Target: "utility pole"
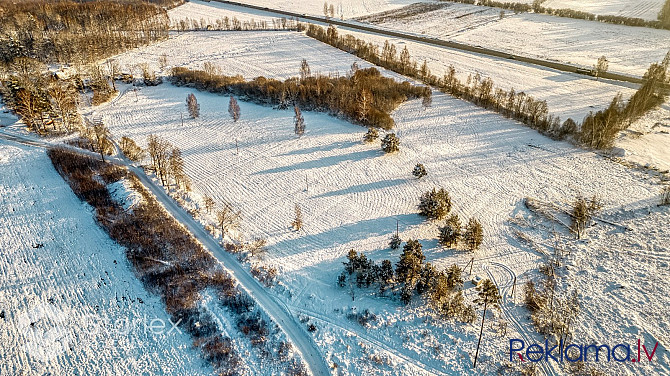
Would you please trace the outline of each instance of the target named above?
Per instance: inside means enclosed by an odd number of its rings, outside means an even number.
[[[517,282],[517,277],[515,274],[514,278],[512,290],[511,295],[512,299],[514,300],[515,289]]]
[[[184,123],[183,113],[184,112],[180,113],[181,119],[181,123],[183,129]]]
[[[309,189],[309,184],[308,182],[307,175],[305,175],[306,191],[307,193]]]
[[[239,155],[239,152],[238,139],[236,139],[236,147],[237,155]]]

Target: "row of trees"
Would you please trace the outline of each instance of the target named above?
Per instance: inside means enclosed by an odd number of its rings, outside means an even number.
[[[151,159],[152,168],[160,180],[162,185],[168,186],[174,183],[179,189],[190,190],[190,180],[184,171],[184,162],[180,148],[174,146],[166,140],[152,134],[147,137],[147,152]]]
[[[584,119],[575,136],[576,140],[581,144],[592,148],[603,149],[613,146],[614,141],[618,132],[627,128],[636,120],[647,112],[663,103],[668,95],[668,69],[670,65],[670,51],[662,63],[653,63],[644,76],[644,83],[626,103],[620,94],[615,95],[607,109],[589,113]],[[576,124],[569,126],[577,128]]]
[[[187,17],[182,19],[173,21],[171,25],[172,30],[182,31],[193,30],[215,30],[222,31],[226,30],[237,31],[266,30],[297,30],[297,21],[292,18],[286,18],[272,19],[270,23],[265,20],[255,21],[253,18],[245,21],[241,21],[235,17],[230,18],[226,15],[225,17],[216,19],[214,22],[200,18],[200,20],[195,19],[191,19]]]
[[[664,7],[658,15],[657,20],[646,20],[641,18],[611,15],[597,15],[592,13],[566,8],[556,9],[542,6],[543,0],[536,0],[532,3],[510,2],[495,0],[448,0],[453,2],[501,8],[511,10],[517,13],[524,12],[531,12],[551,15],[561,17],[571,18],[602,22],[623,25],[642,27],[670,29],[670,1],[666,0]]]
[[[166,11],[159,6],[145,2],[121,2],[106,0],[91,2],[57,1],[37,0],[35,1],[5,2],[0,3],[0,13],[2,17],[0,24],[0,61],[10,63],[19,57],[30,57],[45,62],[72,63],[76,62],[87,63],[132,48],[148,44],[168,37],[169,18]]]
[[[211,92],[241,96],[262,104],[274,105],[281,109],[297,106],[303,110],[323,111],[338,116],[343,116],[356,123],[368,126],[390,129],[395,125],[389,113],[407,99],[423,97],[430,94],[430,89],[412,85],[408,82],[400,83],[390,78],[383,77],[376,68],[360,69],[354,64],[347,77],[312,75],[308,66],[303,65],[300,78],[292,78],[282,81],[260,77],[246,82],[242,76],[224,76],[200,70],[192,70],[178,66],[171,71],[173,84],[190,86]]]
[[[453,66],[449,66],[443,77],[438,77],[431,73],[426,61],[419,65],[411,56],[406,46],[398,55],[396,46],[386,41],[381,51],[376,45],[350,35],[340,36],[336,28],[332,25],[325,29],[318,25],[306,25],[307,35],[371,62],[404,75],[418,79],[451,95],[460,98],[519,121],[532,128],[555,139],[570,139],[582,145],[593,148],[604,149],[611,147],[618,132],[626,128],[633,121],[646,112],[663,102],[667,96],[668,66],[670,62],[670,51],[662,63],[652,64],[644,78],[644,83],[631,99],[624,104],[621,96],[617,95],[608,109],[588,114],[581,125],[569,118],[562,123],[560,118],[549,113],[549,109],[546,101],[536,99],[523,92],[517,92],[513,89],[507,90],[495,86],[491,78],[483,78],[479,73],[468,76],[465,82],[460,81]],[[601,58],[596,65],[596,72],[606,71],[606,59]]]

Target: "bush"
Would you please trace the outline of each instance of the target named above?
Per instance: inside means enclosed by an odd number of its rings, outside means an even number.
[[[427,172],[424,165],[420,163],[418,163],[415,167],[413,171],[413,175],[417,178],[419,179],[426,176],[427,174]]]
[[[376,128],[370,127],[366,133],[364,137],[364,142],[369,143],[373,142],[379,138],[379,134]]]
[[[419,210],[419,214],[433,220],[440,220],[445,218],[449,213],[452,207],[451,199],[447,191],[442,188],[437,191],[434,187],[432,190],[424,193],[420,199]]]
[[[144,150],[135,143],[136,142],[127,136],[122,137],[119,145],[123,153],[126,157],[132,161],[137,162],[143,160],[146,154]]]
[[[400,142],[398,138],[395,134],[396,133],[388,133],[382,141],[382,150],[386,153],[391,153],[398,152],[399,150],[399,146]]]

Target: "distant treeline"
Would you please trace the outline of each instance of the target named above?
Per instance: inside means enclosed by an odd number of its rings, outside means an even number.
[[[304,110],[321,111],[346,118],[354,123],[386,129],[391,129],[395,124],[389,113],[407,99],[430,96],[430,88],[412,85],[408,82],[399,82],[384,76],[375,68],[359,69],[354,65],[350,74],[345,77],[335,77],[320,75],[310,75],[308,66],[303,62],[301,77],[291,78],[283,81],[261,77],[246,82],[242,76],[226,76],[201,70],[193,70],[181,67],[177,67],[172,70],[172,80],[175,85],[185,85],[209,92],[228,94],[246,97],[253,101],[285,108],[296,106]]]
[[[494,7],[512,10],[515,12],[531,12],[551,15],[561,17],[579,19],[631,26],[655,28],[660,29],[670,29],[670,0],[666,0],[664,5],[656,20],[646,20],[641,18],[609,15],[597,15],[592,13],[565,8],[561,9],[548,8],[542,6],[543,0],[536,0],[532,4],[515,2],[508,2],[492,0],[440,0],[445,1],[484,6]]]
[[[274,19],[270,22],[265,20],[255,21],[253,18],[247,21],[241,21],[236,17],[230,18],[226,16],[222,18],[219,18],[212,22],[203,18],[199,20],[195,19],[191,19],[187,17],[173,22],[171,28],[178,31],[197,30],[235,31],[271,30],[297,30],[297,22],[293,19],[282,18]]]
[[[670,63],[670,52],[663,63],[652,65],[645,76],[645,82],[627,104],[623,103],[621,95],[617,95],[608,109],[587,115],[582,126],[572,119],[561,122],[560,118],[550,114],[546,101],[536,99],[522,92],[517,92],[513,89],[507,90],[495,86],[491,78],[482,78],[478,72],[475,76],[469,75],[465,83],[456,78],[456,71],[453,66],[449,66],[447,73],[441,78],[431,73],[425,60],[421,66],[412,58],[406,46],[398,55],[396,47],[387,41],[381,50],[374,44],[350,35],[340,36],[336,28],[331,25],[327,30],[317,25],[300,25],[309,36],[380,66],[409,77],[417,79],[455,97],[460,98],[519,121],[543,134],[558,140],[570,139],[582,145],[593,148],[602,149],[611,147],[617,132],[629,126],[631,122],[646,112],[662,103],[667,95],[667,70]]]
[[[121,2],[106,0],[92,2],[52,1],[39,0],[35,1],[0,2],[0,62],[7,64],[21,57],[34,58],[46,63],[68,63],[89,62],[136,47],[145,45],[168,37],[169,19],[166,10],[157,5],[145,2]]]

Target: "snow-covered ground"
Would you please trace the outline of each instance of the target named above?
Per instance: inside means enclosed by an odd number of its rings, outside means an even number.
[[[85,374],[96,375],[145,374],[206,375],[212,372],[192,347],[190,337],[173,328],[160,299],[148,293],[134,275],[126,259],[125,250],[110,239],[95,222],[92,209],[77,198],[52,166],[44,150],[0,141],[0,275],[0,375],[64,375]]]
[[[277,15],[265,12],[252,10],[252,9],[233,6],[215,2],[206,2],[193,0],[177,7],[168,10],[168,15],[174,28],[181,20],[194,20],[200,23],[204,20],[206,24],[216,25],[217,20],[221,20],[227,17],[231,23],[234,17],[241,22],[249,22],[253,21],[258,22],[265,21],[272,27],[272,21],[281,18]]]
[[[474,77],[478,72],[483,78],[490,77],[495,85],[506,90],[515,89],[516,92],[524,92],[538,99],[547,101],[550,113],[560,116],[564,120],[570,117],[579,122],[590,112],[605,108],[619,91],[627,100],[635,91],[636,85],[617,83],[605,80],[600,80],[582,75],[557,71],[552,69],[534,66],[513,61],[432,46],[421,43],[344,30],[343,32],[374,43],[382,48],[387,39],[400,51],[406,46],[413,59],[419,62],[426,61],[432,73],[442,78],[449,66],[453,65],[461,82],[465,83],[469,74]]]
[[[502,21],[489,23],[477,28],[469,30],[453,38],[454,40],[508,51],[531,56],[592,67],[600,56],[606,56],[609,61],[609,70],[639,76],[643,76],[650,64],[662,61],[670,46],[670,31],[638,27],[633,27],[526,13],[505,17]]]
[[[345,75],[355,60],[362,67],[372,66],[352,55],[331,47],[297,32],[290,31],[274,32],[202,32],[174,33],[169,40],[123,54],[114,58],[123,69],[138,71],[139,64],[147,62],[156,71],[160,70],[159,59],[164,53],[167,57],[168,68],[162,73],[169,74],[169,67],[182,66],[194,69],[203,69],[204,62],[209,62],[220,68],[223,74],[244,76],[247,80],[261,76],[282,79],[299,76],[299,71],[302,58],[307,60],[313,73]]]
[[[640,0],[636,1],[624,0],[591,0],[587,1],[581,0],[546,0],[541,4],[545,7],[557,9],[570,9],[582,11],[600,15],[611,15],[629,17],[635,17],[650,20],[656,20],[665,0]],[[534,0],[508,0],[512,3],[523,3],[532,4]],[[506,0],[501,1],[506,2]]]
[[[463,218],[478,217],[484,225],[486,240],[477,255],[476,274],[482,265],[493,261],[507,265],[518,276],[536,269],[543,256],[519,245],[506,222],[523,208],[522,198],[529,196],[552,202],[569,202],[578,194],[602,196],[607,212],[641,211],[657,202],[659,190],[657,179],[564,143],[553,142],[530,129],[459,100],[436,93],[431,108],[423,109],[419,100],[406,103],[394,113],[402,148],[398,155],[383,155],[378,144],[362,144],[364,129],[321,113],[304,113],[308,132],[299,140],[293,133],[292,113],[241,102],[242,119],[235,124],[226,113],[228,97],[195,91],[201,107],[201,118],[180,123],[188,89],[165,85],[141,89],[136,95],[127,94],[97,112],[117,137],[127,135],[144,146],[147,134],[155,133],[181,148],[196,193],[232,203],[243,212],[243,230],[249,238],[267,237],[270,248],[262,263],[280,268],[282,281],[291,293],[282,297],[292,310],[305,314],[320,328],[317,337],[324,351],[348,373],[372,372],[392,375],[393,367],[355,360],[378,352],[406,373],[468,373],[473,347],[474,327],[436,323],[426,317],[421,303],[407,311],[394,302],[377,298],[373,292],[358,292],[353,303],[348,292],[335,287],[345,253],[353,247],[377,260],[399,256],[386,247],[398,219],[402,238],[420,238],[428,259],[442,269],[454,262],[464,265],[471,255],[444,250],[436,243],[437,225],[423,221],[416,213],[417,198],[426,189],[443,186],[451,193],[456,210]],[[497,337],[490,331],[484,349],[484,369],[492,373],[507,347],[508,337]],[[382,318],[373,329],[364,329],[344,316],[353,307],[372,310]],[[306,226],[299,233],[289,230],[295,203],[301,206]],[[604,339],[624,323],[618,320],[611,325],[591,329],[589,335]],[[414,164],[424,163],[430,175],[420,182],[410,176]],[[454,344],[457,350],[442,351],[435,357],[430,343]],[[665,300],[666,288],[657,288],[649,299]],[[664,231],[660,215],[657,230]],[[492,268],[494,273],[508,272]]]
[[[349,54],[296,32],[189,32],[174,35],[169,40],[114,57],[122,68],[140,74],[139,64],[146,62],[156,70],[160,69],[159,59],[164,53],[167,57],[168,66],[185,66],[195,69],[202,69],[204,62],[210,62],[221,68],[222,74],[233,75],[241,74],[248,79],[260,76],[283,79],[298,76],[300,64],[304,57],[310,65],[312,73],[334,74],[345,75],[355,61],[362,67],[368,67],[370,64]],[[506,89],[514,88],[518,92],[522,91],[548,102],[550,112],[564,119],[571,117],[579,121],[590,111],[598,110],[606,107],[618,91],[626,98],[634,93],[633,85],[629,88],[579,75],[526,65],[516,62],[425,45],[420,43],[391,39],[400,51],[406,45],[415,60],[420,61],[426,60],[433,73],[442,76],[450,64],[454,65],[462,82],[466,81],[468,73],[474,75],[478,72],[484,77],[491,77],[496,85]],[[355,32],[343,31],[383,46],[387,38]],[[405,79],[393,72],[384,71],[387,75],[401,79]],[[168,74],[169,67],[163,73]]]
[[[236,2],[261,6],[266,6],[274,9],[278,9],[301,13],[317,15],[324,15],[324,2],[334,7],[335,18],[351,18],[397,8],[417,2],[417,0],[333,0],[329,1],[313,0],[275,0],[271,1],[265,0],[239,0]]]
[[[622,133],[616,143],[616,146],[626,151],[625,159],[647,167],[655,167],[666,172],[670,170],[670,103],[666,102],[659,108],[650,112],[637,121],[632,124],[630,128]]]
[[[669,49],[670,31],[638,27],[632,27],[528,13],[515,14],[510,11],[504,11],[504,17],[500,18],[500,9],[456,3],[445,3],[442,8],[420,13],[405,17],[393,17],[393,11],[381,17],[375,14],[362,19],[387,28],[411,32],[471,44],[522,55],[592,67],[600,56],[607,56],[610,71],[640,76],[644,74],[651,63],[660,62]],[[402,8],[395,13],[402,14]]]

